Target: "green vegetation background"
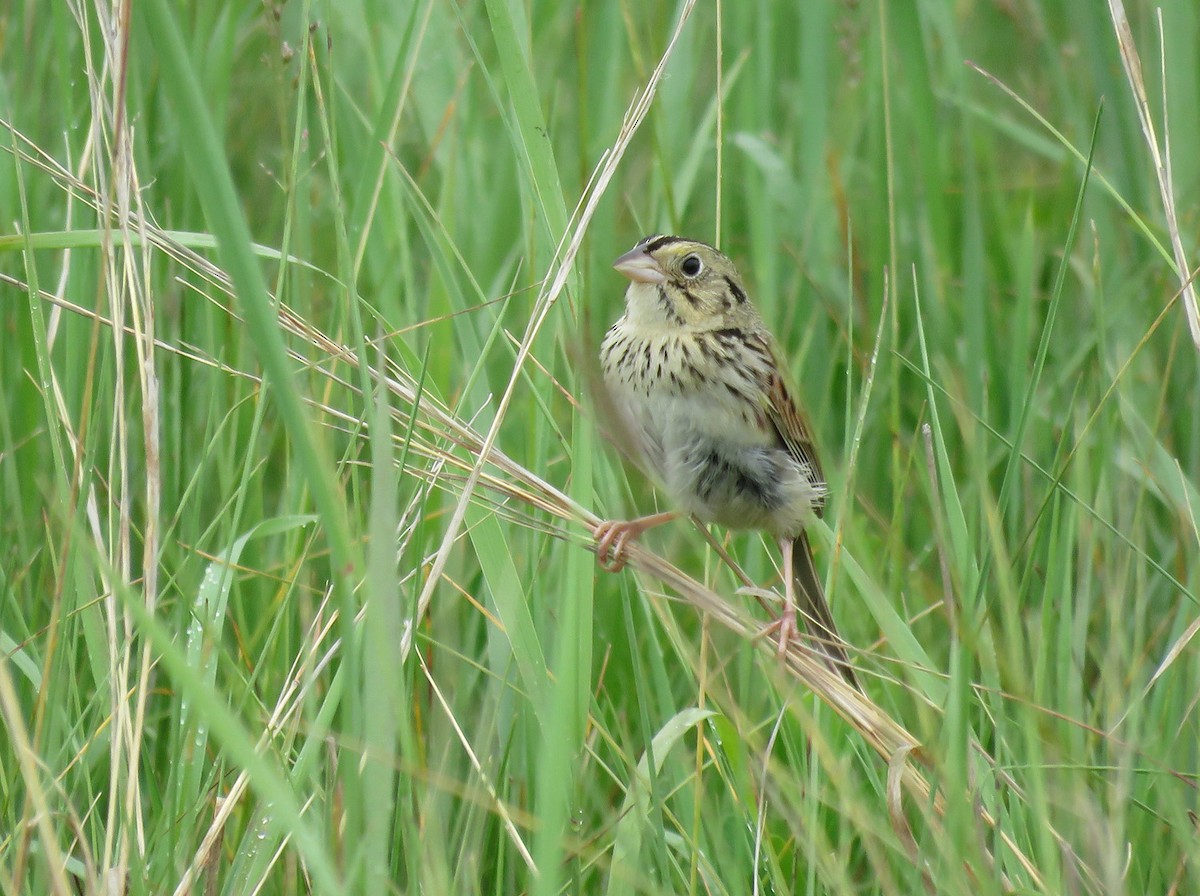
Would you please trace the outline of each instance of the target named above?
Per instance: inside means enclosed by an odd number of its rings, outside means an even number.
[[[646,119],[599,197],[557,301],[543,305],[588,183],[671,37],[684,6],[627,2],[135,3],[129,11],[30,0],[0,7],[0,14],[0,445],[0,890],[7,893],[1184,893],[1200,891],[1197,573],[1200,389],[1162,199],[1108,9],[1092,1],[703,3],[690,12]],[[639,237],[658,230],[718,241],[742,267],[803,388],[834,489],[828,527],[816,536],[835,611],[867,684],[863,715],[849,718],[758,644],[642,574],[597,575],[584,522],[533,501],[541,480],[600,517],[653,509],[657,496],[605,441],[590,393],[595,345],[621,307],[622,281],[608,265]],[[1196,264],[1200,7],[1172,2],[1159,15],[1139,3],[1130,22],[1160,143],[1169,132],[1182,248]],[[750,632],[767,618],[694,527],[681,523],[647,537],[646,545],[722,596]],[[459,502],[478,449],[447,434],[458,425],[488,433],[510,461]],[[775,584],[774,550],[757,536],[716,533],[760,586]],[[883,756],[869,729],[886,721],[922,748]],[[937,788],[937,800],[898,785],[906,768]],[[447,418],[411,417],[413,389]],[[529,321],[548,312],[513,380]],[[277,318],[266,289],[292,311]]]

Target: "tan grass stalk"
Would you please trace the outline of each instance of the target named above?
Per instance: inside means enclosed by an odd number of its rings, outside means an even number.
[[[1131,89],[1145,141],[1153,162],[1155,176],[1159,189],[1177,273],[1183,286],[1182,297],[1187,321],[1194,345],[1200,351],[1200,311],[1190,266],[1186,256],[1178,225],[1171,164],[1170,133],[1165,92],[1167,81],[1165,69],[1166,55],[1161,8],[1156,13],[1160,41],[1159,50],[1164,94],[1162,98],[1163,136],[1160,144],[1152,117],[1140,59],[1130,28],[1122,0],[1109,0],[1108,5],[1126,77]]]

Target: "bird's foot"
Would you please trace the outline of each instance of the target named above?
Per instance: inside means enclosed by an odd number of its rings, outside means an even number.
[[[647,530],[674,519],[678,514],[673,511],[622,521],[603,521],[593,528],[593,536],[596,541],[596,552],[598,564],[607,572],[619,572],[626,564],[627,559],[625,553],[629,544]]]
[[[593,535],[596,540],[596,553],[598,565],[607,572],[617,573],[626,565],[626,547],[630,541],[637,538],[643,530],[638,521],[610,521],[602,521],[593,531]]]
[[[781,660],[786,655],[790,644],[798,638],[799,632],[797,621],[797,614],[795,606],[788,602],[778,619],[764,628],[759,637],[775,634],[778,641],[777,655]]]

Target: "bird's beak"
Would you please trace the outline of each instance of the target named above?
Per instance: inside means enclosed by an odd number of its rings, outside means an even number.
[[[613,267],[624,276],[637,283],[661,283],[667,281],[667,276],[658,263],[639,246],[621,256],[614,262]]]

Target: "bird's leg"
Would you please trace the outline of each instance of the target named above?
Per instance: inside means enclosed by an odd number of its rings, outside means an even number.
[[[596,540],[596,551],[598,564],[608,572],[619,572],[626,564],[625,551],[628,544],[647,530],[670,521],[679,516],[678,512],[673,511],[650,515],[631,520],[621,521],[603,521],[594,528],[593,535]]]
[[[823,589],[811,561],[811,551],[806,537],[803,533],[795,539],[780,537],[779,542],[784,564],[786,604],[778,619],[766,627],[760,636],[778,632],[778,656],[783,659],[791,642],[798,639],[797,617],[803,615],[806,627],[813,640],[812,646],[847,683],[857,690],[862,691],[844,643],[837,632]]]
[[[798,618],[795,588],[793,539],[780,538],[779,543],[783,560],[783,578],[785,585],[785,605],[778,618],[763,629],[756,638],[778,633],[778,644],[777,655],[781,659],[785,656],[789,645],[798,633],[797,618]]]
[[[779,538],[783,562],[783,575],[785,586],[785,605],[778,620],[770,626],[767,630],[778,629],[778,655],[781,659],[786,653],[790,642],[798,634],[797,619],[797,604],[795,590],[794,559],[794,540],[789,538]]]

